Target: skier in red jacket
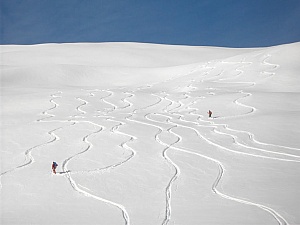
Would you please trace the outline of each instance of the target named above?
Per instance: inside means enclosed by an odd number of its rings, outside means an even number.
[[[52,169],[54,174],[56,174],[56,167],[59,165],[55,162],[53,162],[52,165]]]
[[[208,113],[210,119],[212,115],[212,111],[209,110]]]

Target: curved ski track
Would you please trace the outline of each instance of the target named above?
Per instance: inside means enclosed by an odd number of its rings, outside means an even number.
[[[58,130],[63,128],[63,126],[54,129],[47,132],[48,135],[50,135],[50,139],[47,141],[36,145],[28,149],[24,152],[25,158],[25,163],[20,165],[1,173],[0,176],[0,177],[6,174],[25,167],[30,165],[35,162],[34,158],[31,153],[32,153],[32,151],[36,149],[59,140],[59,138],[54,132]],[[58,105],[54,100],[59,97],[61,97],[54,94],[52,96],[51,94],[50,104],[51,102],[54,106],[41,113],[41,114],[47,116],[41,119],[37,119],[36,121],[33,122],[40,122],[53,117],[55,116],[47,112],[50,111],[56,108]],[[62,92],[57,92],[60,93]]]
[[[162,157],[169,163],[174,167],[175,171],[174,175],[171,178],[167,186],[165,191],[166,197],[166,207],[165,216],[164,220],[162,224],[164,225],[168,224],[169,221],[171,217],[171,189],[173,184],[178,177],[180,173],[180,168],[171,160],[167,154],[167,151],[175,144],[181,141],[181,137],[177,136],[179,135],[175,135],[178,139],[172,143],[164,143],[164,142],[160,140],[159,135],[163,132],[163,128],[159,126],[152,123],[149,123],[132,119],[126,118],[127,120],[149,126],[152,126],[158,129],[158,131],[155,136],[155,140],[160,144],[164,146],[165,146],[162,153]],[[147,114],[143,117],[149,121],[152,121],[148,118]],[[169,134],[172,127],[168,129],[166,130]],[[153,121],[151,122],[159,123],[159,122],[151,120]]]
[[[93,124],[94,126],[101,127],[97,130],[86,135],[82,140],[87,144],[87,148],[80,152],[75,154],[64,160],[63,165],[63,170],[65,175],[69,181],[73,189],[78,192],[88,197],[91,197],[95,199],[109,204],[119,208],[122,212],[123,217],[126,225],[130,225],[130,218],[128,213],[125,207],[120,204],[98,196],[92,194],[86,191],[79,187],[79,186],[71,176],[72,173],[86,173],[90,174],[95,173],[104,172],[109,170],[120,166],[129,161],[137,153],[127,145],[127,142],[132,141],[137,138],[136,137],[126,134],[122,132],[118,131],[118,127],[123,124],[121,122],[117,125],[112,128],[110,132],[117,133],[131,137],[130,139],[120,144],[119,146],[132,152],[132,154],[125,160],[115,164],[107,166],[108,167],[84,171],[77,171],[73,172],[68,170],[67,166],[70,160],[88,151],[93,147],[92,143],[88,141],[89,137],[104,130],[104,127],[100,125],[90,121],[85,121],[81,120],[76,123],[83,122]],[[103,96],[100,100],[114,107],[110,110],[105,113],[111,113],[117,109],[118,107],[110,102],[105,100],[105,98],[113,95],[113,92],[106,90],[110,94],[107,96]],[[86,112],[80,108],[88,104],[87,101],[80,98],[76,98],[76,99],[84,102],[76,108],[80,113],[80,114],[85,116]],[[127,104],[126,108],[131,106],[131,104]],[[90,94],[90,96],[94,97],[94,94]],[[123,99],[124,103],[127,97]],[[113,120],[108,117],[107,120]],[[81,119],[86,117],[81,116]],[[72,117],[78,117],[77,115]]]
[[[153,93],[151,94],[161,99],[157,103],[148,107],[153,107],[164,101],[164,100],[169,102],[169,104],[163,108],[163,114],[159,113],[152,113],[167,117],[168,123],[174,125],[166,131],[173,134],[178,138],[177,141],[171,144],[164,143],[158,138],[159,134],[163,132],[163,128],[152,123],[162,123],[149,118],[151,113],[145,115],[144,118],[151,122],[148,123],[127,118],[128,120],[133,121],[158,128],[158,132],[155,137],[158,143],[159,143],[167,147],[163,150],[163,157],[171,164],[172,164],[176,171],[174,175],[171,179],[166,189],[166,215],[162,224],[165,225],[170,221],[171,215],[171,188],[174,181],[176,180],[180,173],[180,169],[167,155],[167,150],[172,149],[191,154],[197,155],[214,162],[218,165],[219,174],[212,187],[212,191],[223,198],[243,204],[255,206],[271,214],[278,224],[283,225],[287,225],[288,223],[279,213],[267,206],[227,195],[217,190],[217,186],[224,175],[225,169],[221,162],[217,160],[207,156],[184,149],[173,146],[183,138],[172,131],[172,127],[184,127],[193,130],[198,136],[209,144],[226,151],[229,151],[236,154],[242,154],[254,157],[259,157],[271,160],[280,160],[288,162],[300,162],[297,155],[271,151],[260,148],[249,146],[244,143],[240,143],[237,136],[218,131],[217,128],[221,126],[228,130],[234,131],[237,133],[245,133],[249,136],[249,140],[258,144],[268,146],[275,146],[281,148],[296,150],[300,150],[299,149],[259,142],[254,139],[254,135],[249,132],[230,129],[227,124],[216,124],[210,121],[204,120],[202,115],[198,115],[198,122],[184,120],[184,115],[178,113],[182,109],[192,109],[191,106],[198,100],[195,100],[189,104],[184,108],[181,101],[176,102],[166,97],[168,94],[163,97]],[[271,154],[272,156],[237,151],[218,144],[204,137],[198,130],[192,126],[197,126],[210,127],[214,127],[214,132],[223,135],[229,136],[233,139],[234,143],[244,148],[250,149],[265,153]],[[238,92],[245,95],[232,102],[238,105],[250,109],[250,112],[232,117],[246,116],[253,113],[257,110],[255,107],[249,106],[239,102],[238,100],[253,95],[250,93],[245,93],[242,89]],[[188,126],[171,121],[173,115],[178,115],[179,120],[188,124]],[[257,84],[254,82],[227,82],[231,83],[250,84],[251,87]],[[233,78],[236,78],[242,75],[243,71],[238,67],[235,71],[240,72]],[[209,71],[206,71],[204,77],[209,76]],[[253,63],[251,62],[241,62],[250,65]],[[196,90],[197,86],[188,85]],[[172,105],[176,105],[173,109],[168,110]],[[195,109],[188,114],[194,114],[192,113],[198,109]],[[204,122],[211,124],[209,125],[203,125]],[[223,83],[220,78],[219,81],[212,81]],[[185,93],[186,97],[191,97],[186,93]],[[203,82],[206,80],[204,79],[199,82]],[[203,98],[203,96],[199,96],[198,98]],[[283,155],[283,159],[279,157]],[[214,68],[210,67],[212,71]],[[221,73],[216,76],[220,76],[222,72]]]
[[[73,155],[64,160],[62,164],[63,174],[68,180],[74,190],[84,195],[109,204],[118,208],[122,211],[122,214],[126,225],[130,225],[130,219],[128,213],[123,205],[117,203],[100,197],[92,194],[85,190],[79,187],[80,185],[76,183],[70,174],[81,173],[86,173],[90,174],[96,172],[102,172],[120,166],[130,160],[136,153],[134,150],[127,145],[127,142],[132,141],[137,138],[122,132],[118,131],[118,126],[123,125],[121,123],[113,128],[111,132],[118,133],[122,135],[129,136],[130,139],[120,144],[121,147],[132,152],[132,154],[125,160],[116,164],[112,165],[106,167],[88,171],[72,171],[68,170],[67,166],[70,161],[76,157],[92,149],[93,145],[88,139],[91,135],[94,135],[104,130],[105,128],[98,124],[91,121],[85,119],[86,112],[80,108],[88,104],[88,101],[78,97],[75,98],[83,103],[79,104],[76,108],[78,114],[69,117],[73,119],[59,120],[53,119],[56,115],[48,113],[56,108],[60,105],[54,101],[56,97],[57,98],[61,97],[56,94],[52,94],[50,101],[54,106],[40,113],[45,116],[44,118],[36,120],[36,122],[45,122],[49,123],[54,122],[58,122],[69,123],[69,125],[75,125],[79,123],[88,123],[98,128],[96,131],[90,133],[83,137],[82,141],[86,143],[87,146],[84,150]],[[17,169],[23,168],[33,163],[34,159],[31,154],[32,150],[49,144],[60,139],[54,132],[54,131],[65,128],[63,127],[59,127],[47,132],[52,138],[48,141],[32,147],[25,151],[26,163],[4,172],[0,176],[4,175]],[[114,111],[118,107],[106,101],[109,104],[113,106],[113,109],[108,112]],[[103,99],[114,94],[111,91],[109,95],[102,98]],[[94,97],[95,95],[90,91],[90,96]],[[123,98],[124,102],[126,101],[126,98]],[[62,91],[57,93],[62,94]],[[131,106],[130,103],[127,107]]]
[[[219,174],[217,178],[212,187],[213,192],[220,196],[221,197],[230,200],[244,204],[251,205],[258,207],[264,210],[272,215],[280,225],[284,225],[288,224],[286,220],[278,213],[274,210],[264,205],[241,199],[224,194],[217,190],[217,187],[221,179],[224,175],[225,168],[220,161],[217,160],[199,153],[196,153],[192,151],[174,146],[175,145],[171,145],[170,148],[176,150],[190,154],[193,154],[204,158],[208,160],[212,161],[218,165],[219,170]],[[232,151],[220,145],[214,143],[207,139],[203,136],[195,129],[191,127],[172,122],[170,120],[171,117],[167,116],[163,114],[156,114],[159,115],[168,117],[168,123],[175,125],[171,128],[170,128],[169,132],[179,137],[179,135],[172,131],[171,130],[172,128],[177,127],[183,127],[194,130],[199,137],[203,139],[210,144],[214,145],[216,147],[230,151]],[[165,220],[163,224],[167,224],[168,220],[169,222],[170,217],[168,216],[166,220]],[[173,182],[175,179],[172,178]],[[174,166],[176,165],[174,162]],[[166,145],[166,143],[163,144]],[[254,156],[256,155],[251,155]]]
[[[212,190],[221,197],[241,203],[255,206],[260,208],[266,211],[272,215],[276,220],[280,224],[284,225],[288,223],[281,215],[274,210],[266,206],[256,203],[228,196],[228,195],[224,194],[217,190],[217,186],[221,179],[225,171],[224,167],[221,162],[209,157],[199,154],[198,155],[213,161],[218,164],[219,170],[219,175],[214,184]],[[236,153],[241,154],[245,154],[250,156],[259,157],[276,160],[281,160],[291,162],[300,162],[299,160],[283,159],[274,157],[262,156],[254,154],[238,152],[224,147],[220,145],[216,144],[211,141],[207,139],[202,135],[195,129],[188,126],[184,126],[178,123],[170,122],[176,127],[182,126],[187,128],[192,129],[197,133],[197,135],[209,143],[219,148]],[[299,158],[299,156],[295,155],[276,152],[264,150],[265,149],[251,147],[244,144],[242,144],[237,141],[237,137],[232,135],[216,131],[216,129],[214,129],[215,132],[220,134],[229,135],[234,139],[235,143],[245,148],[249,148],[265,152],[287,156]],[[171,105],[175,103],[175,102],[171,100],[164,97],[164,99],[169,101],[170,103],[163,111],[172,115],[177,114],[174,110],[179,108],[183,105],[179,101],[179,105],[175,108],[167,112],[167,108]],[[247,114],[253,113],[257,109],[238,102],[239,98],[234,101],[234,103],[247,108],[250,108],[252,111]],[[300,150],[298,149],[288,147],[264,143],[255,141],[257,143],[289,149]],[[170,148],[186,152],[186,153],[195,154],[190,152],[173,146],[169,146]],[[246,133],[250,136],[250,140],[254,141],[254,135],[249,132]],[[240,83],[250,83],[251,86],[257,84],[254,82],[237,82]],[[163,224],[167,224],[169,220],[169,216],[167,216]],[[183,121],[184,115],[179,114],[179,119]],[[198,120],[204,122],[208,122],[201,119],[201,117],[199,114]],[[233,131],[244,133],[246,131],[241,131],[230,129]],[[251,95],[251,93],[247,93],[246,96],[240,98],[244,98]],[[239,71],[239,77],[244,71]],[[229,129],[227,125],[225,123],[225,129]],[[194,123],[196,122],[190,121],[185,121],[190,123]],[[167,116],[169,123],[171,118]],[[161,114],[161,116],[166,116],[165,114]],[[214,125],[213,121],[209,123]],[[240,93],[244,93],[241,89]],[[171,128],[167,131],[171,132]],[[201,124],[196,123],[197,126]],[[175,167],[177,165],[173,163]],[[245,115],[239,115],[242,116],[247,116]],[[200,126],[205,126],[204,124]]]

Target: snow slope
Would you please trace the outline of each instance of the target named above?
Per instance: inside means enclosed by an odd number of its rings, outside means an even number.
[[[202,224],[212,225],[227,224],[275,225],[300,224],[300,166],[300,112],[300,43],[296,43],[266,48],[246,49],[176,46],[133,43],[101,43],[97,44],[49,44],[29,46],[1,46],[1,125],[0,224],[103,224],[107,225]],[[59,165],[56,175],[51,174],[51,161],[57,161]],[[207,112],[210,108],[213,112],[213,118],[208,118]]]

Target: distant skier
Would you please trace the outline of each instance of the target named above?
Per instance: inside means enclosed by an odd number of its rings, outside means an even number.
[[[210,119],[212,115],[212,111],[209,110],[208,113]]]
[[[55,162],[53,162],[52,165],[52,169],[54,174],[56,174],[56,167],[59,165]]]

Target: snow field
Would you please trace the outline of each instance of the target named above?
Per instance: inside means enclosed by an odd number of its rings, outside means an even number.
[[[1,145],[1,223],[6,224],[150,224],[278,224],[283,225],[300,223],[298,209],[300,204],[299,173],[300,158],[299,123],[299,79],[296,75],[299,65],[300,48],[299,43],[258,49],[236,49],[119,43],[101,44],[75,44],[28,46],[3,46],[1,109],[2,126]],[[59,163],[56,176],[51,173],[52,160]],[[207,112],[210,108],[213,112],[213,118],[208,118]]]

